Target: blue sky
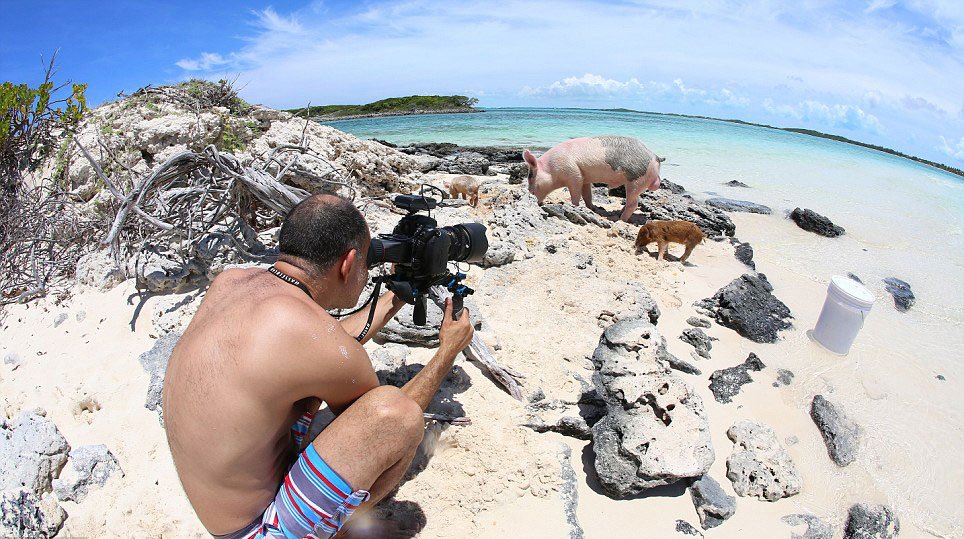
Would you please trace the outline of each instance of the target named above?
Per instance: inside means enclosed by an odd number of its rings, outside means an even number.
[[[964,0],[867,1],[798,0],[634,1],[437,1],[417,0],[341,2],[328,1],[90,2],[0,2],[0,79],[32,83],[42,74],[40,58],[59,48],[59,76],[90,84],[89,98],[95,105],[148,84],[172,83],[192,77],[237,79],[245,99],[283,109],[307,104],[364,103],[386,97],[415,94],[464,94],[479,98],[482,106],[617,107],[742,119],[774,125],[811,128],[893,148],[958,167],[964,166]]]

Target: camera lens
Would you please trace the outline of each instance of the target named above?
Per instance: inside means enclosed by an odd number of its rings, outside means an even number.
[[[480,263],[488,248],[485,225],[475,223],[464,223],[457,225],[442,228],[451,236],[451,243],[449,249],[449,260],[454,261],[476,263]]]

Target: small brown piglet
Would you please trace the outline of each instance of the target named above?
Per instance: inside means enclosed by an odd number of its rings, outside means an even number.
[[[643,251],[651,242],[658,242],[658,259],[663,260],[670,242],[682,244],[687,248],[680,259],[681,263],[685,262],[693,250],[704,238],[703,234],[697,225],[688,221],[649,221],[640,228],[635,244],[638,252]]]
[[[463,198],[469,201],[473,207],[477,206],[479,197],[478,191],[481,184],[480,180],[472,176],[464,175],[460,175],[444,183],[450,192],[451,198]]]

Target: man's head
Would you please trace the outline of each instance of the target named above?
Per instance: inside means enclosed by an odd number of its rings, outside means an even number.
[[[279,242],[280,260],[294,265],[306,271],[317,286],[324,288],[325,298],[315,298],[325,303],[326,308],[347,308],[355,305],[367,281],[368,275],[366,256],[370,241],[370,233],[365,219],[349,200],[333,195],[313,195],[296,205],[287,215],[281,228]]]

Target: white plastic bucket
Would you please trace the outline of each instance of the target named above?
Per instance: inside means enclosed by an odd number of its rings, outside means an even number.
[[[861,328],[875,300],[874,296],[866,287],[850,278],[842,276],[833,276],[829,285],[826,299],[816,325],[811,334],[812,338],[831,352],[842,355],[846,355]]]

